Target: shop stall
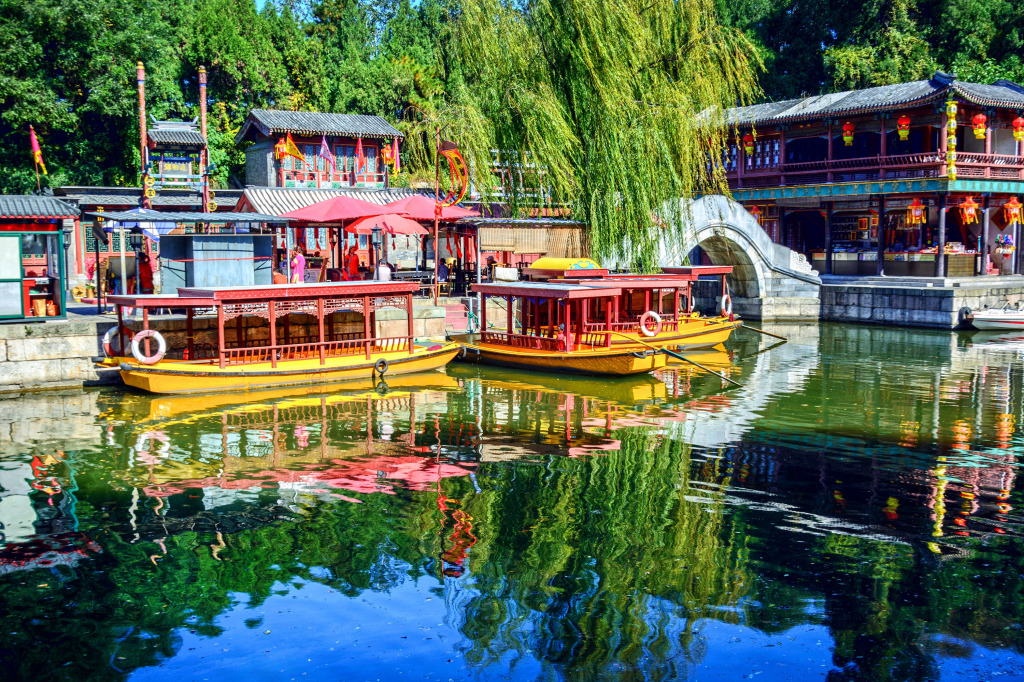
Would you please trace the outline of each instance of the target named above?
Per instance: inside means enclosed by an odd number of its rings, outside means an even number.
[[[68,232],[79,214],[78,210],[52,197],[0,195],[0,322],[37,320],[65,317],[66,264],[65,247],[65,220],[69,221]]]

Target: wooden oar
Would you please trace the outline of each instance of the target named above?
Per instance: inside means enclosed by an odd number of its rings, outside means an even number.
[[[741,328],[747,329],[753,331],[769,336],[780,339],[784,341],[789,341],[786,337],[756,328],[747,325],[741,324]]]
[[[691,364],[726,381],[740,387],[744,387],[740,383],[701,364],[675,352],[667,349],[657,347],[640,340],[619,332],[612,331],[610,333],[625,337],[631,341],[639,343],[649,348],[662,353]]]

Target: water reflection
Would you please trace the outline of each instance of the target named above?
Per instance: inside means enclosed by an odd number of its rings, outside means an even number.
[[[467,678],[668,679],[750,675],[907,680],[1021,669],[1022,573],[1019,466],[1022,381],[1019,359],[1024,340],[825,325],[782,329],[792,342],[760,354],[767,344],[748,338],[699,360],[745,384],[725,392],[720,379],[677,364],[656,376],[612,381],[498,372],[454,365],[445,373],[321,393],[154,398],[111,391],[29,394],[0,404],[0,596],[7,616],[0,664],[20,677],[300,676]]]

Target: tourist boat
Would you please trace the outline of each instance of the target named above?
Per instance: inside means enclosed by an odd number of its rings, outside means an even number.
[[[964,318],[975,328],[981,330],[997,330],[1024,329],[1024,313],[1019,304],[1011,309],[1008,302],[1002,309],[986,309],[974,312],[968,309]]]
[[[732,272],[732,266],[679,267],[668,273],[648,275],[608,275],[595,279],[565,279],[567,283],[621,290],[621,294],[613,301],[610,309],[602,309],[596,319],[587,321],[588,330],[610,332],[612,345],[666,348],[680,350],[709,348],[724,343],[741,322],[732,312],[725,276]],[[716,298],[716,314],[705,316],[694,311],[693,283],[701,276],[713,276],[719,278],[721,295]]]
[[[503,284],[475,284],[472,289],[483,296],[484,303],[481,307],[481,332],[453,337],[467,346],[465,359],[494,365],[523,369],[591,375],[625,375],[646,373],[664,367],[666,362],[665,356],[652,349],[636,346],[614,346],[610,328],[596,330],[588,326],[589,315],[612,309],[622,289],[550,282],[519,282]],[[506,325],[504,329],[490,329],[487,320],[487,299],[504,298]],[[518,308],[520,312],[520,332],[515,332],[514,311]]]
[[[109,364],[118,364],[124,384],[153,393],[181,393],[278,388],[333,383],[379,375],[396,375],[440,369],[455,357],[461,347],[457,342],[419,343],[413,339],[412,294],[419,288],[415,283],[366,281],[285,285],[179,289],[177,295],[133,295],[108,297],[117,308],[118,324],[103,338]],[[168,338],[183,341],[178,348],[168,350],[166,338],[149,326],[149,311],[156,309],[185,310],[186,335],[169,331]],[[403,334],[384,337],[376,334],[375,312],[388,307],[406,310],[407,324]],[[142,330],[135,333],[124,324],[125,307],[142,310]],[[214,325],[197,328],[196,314],[216,315]]]

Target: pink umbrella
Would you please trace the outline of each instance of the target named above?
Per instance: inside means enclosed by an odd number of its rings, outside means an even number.
[[[435,199],[421,195],[413,195],[406,198],[389,203],[380,208],[384,211],[397,214],[413,219],[427,221],[433,221],[435,217]],[[454,206],[441,209],[440,221],[451,221],[459,218],[480,216],[479,212],[461,208]]]
[[[366,201],[346,196],[338,196],[283,214],[282,217],[308,222],[341,222],[369,216],[379,215],[388,211],[383,206]]]
[[[380,227],[386,234],[395,235],[422,235],[427,234],[427,230],[413,220],[393,213],[388,213],[380,215],[366,217],[356,221],[345,228],[346,232],[358,234],[371,234],[374,227]]]

